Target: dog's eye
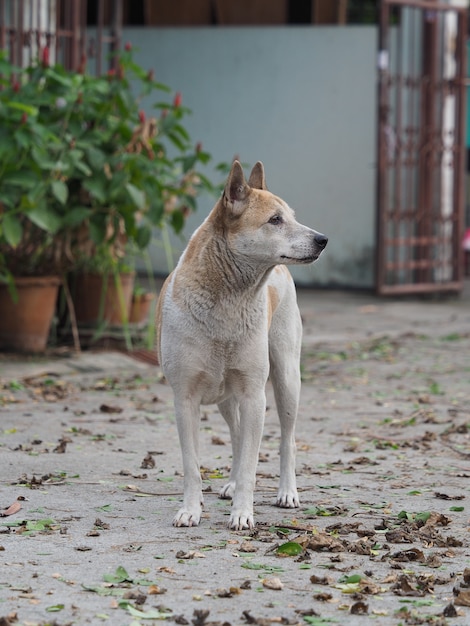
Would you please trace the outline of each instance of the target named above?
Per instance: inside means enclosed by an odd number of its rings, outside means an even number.
[[[283,220],[281,216],[279,215],[273,215],[268,221],[269,224],[275,225],[279,225],[283,223]]]

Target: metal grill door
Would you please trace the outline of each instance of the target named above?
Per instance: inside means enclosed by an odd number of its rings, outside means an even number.
[[[381,7],[378,61],[379,85],[376,288],[379,294],[396,294],[425,292],[458,291],[462,288],[463,262],[461,247],[464,213],[465,121],[466,37],[466,9],[432,1],[414,0],[382,0]]]

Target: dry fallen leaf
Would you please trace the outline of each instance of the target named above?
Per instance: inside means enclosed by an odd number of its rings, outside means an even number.
[[[3,511],[1,512],[0,513],[0,517],[4,517],[12,515],[18,512],[21,508],[21,504],[17,501],[16,501]]]
[[[457,594],[454,600],[454,605],[465,606],[470,607],[470,590],[467,590],[457,589],[453,592]]]
[[[358,601],[351,606],[350,611],[351,614],[367,614],[368,612],[368,605],[362,601]]]
[[[103,404],[101,405],[100,405],[99,409],[101,412],[110,414],[111,413],[122,413],[123,409],[121,407],[109,405],[107,404]]]
[[[213,437],[212,435],[211,441],[212,445],[226,445],[224,440],[221,438],[215,435]]]
[[[258,548],[256,546],[255,547],[251,541],[244,541],[240,543],[239,551],[249,553],[257,552]]]
[[[262,583],[263,587],[273,590],[282,590],[284,585],[283,584],[281,580],[277,577],[273,577],[271,578],[267,578],[262,580]]]
[[[155,460],[150,452],[148,452],[146,456],[144,458],[141,464],[141,469],[151,469],[155,468],[156,463]]]
[[[206,555],[198,551],[190,551],[186,552],[182,550],[181,550],[176,553],[176,558],[181,559],[205,558],[206,558]]]

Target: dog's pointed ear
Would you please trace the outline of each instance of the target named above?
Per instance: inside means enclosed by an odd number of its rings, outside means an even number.
[[[266,190],[267,188],[266,183],[263,163],[259,161],[253,166],[248,183],[250,187],[257,189]]]
[[[233,164],[224,189],[224,198],[225,202],[232,210],[236,214],[241,214],[243,211],[243,205],[239,205],[247,198],[250,192],[250,187],[246,182],[241,164],[238,160],[234,160]]]

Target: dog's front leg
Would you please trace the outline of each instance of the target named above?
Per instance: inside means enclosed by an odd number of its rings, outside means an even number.
[[[229,527],[236,530],[250,529],[254,527],[253,496],[256,479],[256,471],[265,415],[266,405],[264,389],[253,394],[245,394],[240,403],[240,423],[238,457],[236,461],[235,492],[233,498]]]
[[[185,526],[197,526],[200,521],[203,503],[202,488],[199,460],[199,436],[200,410],[198,404],[194,404],[191,400],[179,401],[175,398],[175,408],[178,431],[182,453],[184,476],[184,491],[183,504],[173,520],[173,525],[178,527]]]

